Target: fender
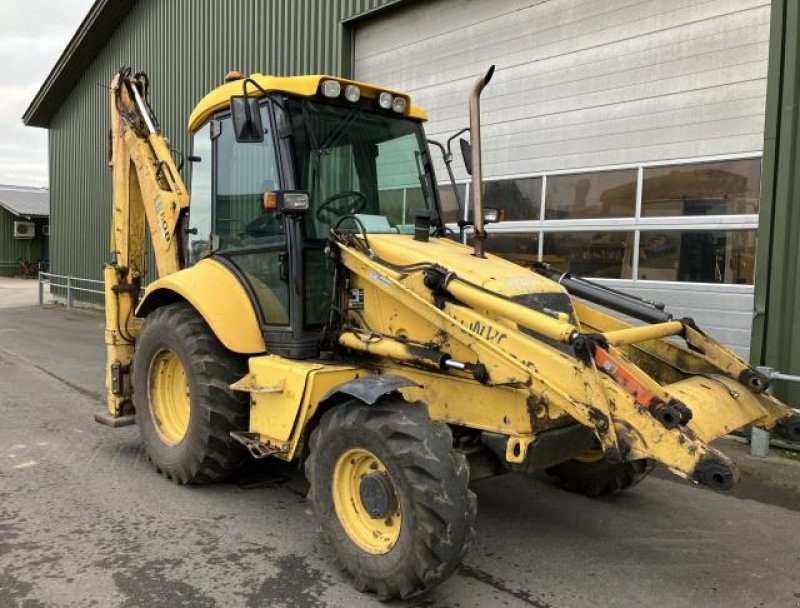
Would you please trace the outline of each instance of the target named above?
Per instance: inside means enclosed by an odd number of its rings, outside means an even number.
[[[371,375],[353,380],[340,385],[325,394],[320,402],[324,402],[337,395],[346,395],[358,399],[367,405],[372,405],[381,397],[394,392],[402,388],[419,387],[417,383],[405,377],[389,374],[385,375]]]
[[[180,301],[186,301],[196,309],[225,347],[234,352],[244,354],[256,354],[266,352],[266,347],[252,303],[245,289],[238,280],[225,266],[211,259],[204,259],[193,266],[168,275],[150,284],[134,315],[142,319],[158,307]]]

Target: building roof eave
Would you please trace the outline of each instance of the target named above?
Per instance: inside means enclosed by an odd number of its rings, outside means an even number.
[[[67,96],[74,86],[74,81],[80,78],[86,66],[98,52],[98,44],[101,49],[109,39],[109,35],[133,6],[136,0],[96,0],[30,103],[22,117],[23,123],[27,126],[48,128],[52,118],[61,106],[62,99]]]

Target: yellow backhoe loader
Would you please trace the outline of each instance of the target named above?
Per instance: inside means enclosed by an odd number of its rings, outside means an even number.
[[[594,496],[630,487],[660,462],[678,476],[721,490],[731,487],[739,477],[734,462],[708,443],[748,424],[773,431],[792,441],[800,441],[800,419],[769,393],[769,380],[699,328],[691,319],[675,319],[659,306],[541,264],[529,269],[485,253],[485,223],[498,215],[482,205],[481,187],[474,187],[474,219],[466,225],[474,246],[456,243],[443,221],[430,151],[422,128],[427,115],[403,92],[332,76],[282,77],[232,74],[198,103],[188,122],[193,137],[191,198],[148,102],[148,77],[125,69],[111,81],[113,198],[112,261],[105,270],[108,410],[95,418],[110,427],[137,423],[147,455],[161,474],[178,483],[204,483],[225,479],[248,457],[304,462],[310,501],[331,549],[359,589],[386,598],[414,596],[432,588],[457,568],[474,535],[476,502],[469,479],[506,472],[547,470],[567,488]],[[477,80],[470,96],[472,183],[481,184],[479,101],[492,70]],[[147,232],[155,254],[158,275],[142,296]]]

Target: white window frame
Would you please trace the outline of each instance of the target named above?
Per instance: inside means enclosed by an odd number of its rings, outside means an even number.
[[[488,234],[525,233],[538,234],[539,260],[543,259],[545,234],[556,232],[634,232],[634,242],[630,277],[617,279],[602,279],[603,282],[617,282],[627,285],[639,283],[654,286],[659,284],[710,285],[737,290],[752,291],[753,285],[638,279],[640,231],[658,230],[669,231],[686,230],[709,231],[731,231],[758,230],[758,214],[737,214],[702,216],[664,216],[642,217],[642,197],[644,173],[646,169],[669,166],[679,166],[736,160],[763,159],[762,151],[732,154],[686,158],[630,164],[604,165],[527,174],[511,174],[484,178],[485,182],[532,178],[541,178],[540,213],[538,219],[502,222],[485,226]],[[633,217],[549,220],[545,219],[547,176],[574,175],[632,169],[637,170],[635,213]],[[459,180],[455,183],[465,185],[463,219],[467,221],[470,211],[470,193],[471,181]],[[465,244],[471,231],[467,229],[464,238]],[[457,226],[452,223],[451,228],[457,231]]]

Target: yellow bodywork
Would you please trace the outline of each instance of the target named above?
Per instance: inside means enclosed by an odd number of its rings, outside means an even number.
[[[751,422],[769,429],[789,411],[770,395],[752,393],[736,379],[748,365],[712,339],[678,321],[635,327],[574,300],[574,319],[532,311],[507,298],[534,293],[566,294],[560,285],[501,258],[475,259],[471,249],[443,238],[420,243],[409,236],[370,234],[371,256],[352,247],[340,246],[341,263],[349,270],[352,288],[363,290],[364,310],[348,319],[354,326],[343,331],[339,341],[351,354],[352,366],[316,361],[291,361],[274,356],[251,358],[250,375],[235,387],[252,393],[251,430],[281,458],[290,459],[297,455],[307,427],[323,397],[345,382],[372,374],[391,374],[409,379],[416,385],[400,389],[407,401],[424,403],[433,419],[506,436],[505,461],[522,464],[542,433],[577,422],[593,430],[602,451],[628,458],[654,458],[681,476],[691,478],[700,462],[709,458],[735,466],[707,443]],[[575,332],[595,332],[606,337],[609,351],[640,384],[664,402],[676,398],[690,407],[694,415],[690,423],[669,429],[609,375],[555,346],[575,338]],[[433,261],[451,275],[449,297],[439,302],[424,282],[424,273],[397,270],[404,264]],[[465,370],[443,369],[433,353],[441,353],[468,366],[483,366],[488,376],[481,381]],[[681,334],[694,346],[694,351],[661,339]],[[525,327],[550,339],[550,343],[525,331]],[[665,369],[660,371],[653,362],[660,360]]]
[[[162,276],[180,270],[180,240],[175,237],[180,215],[189,206],[189,194],[172,156],[167,140],[159,132],[151,132],[141,119],[130,118],[138,113],[132,91],[140,85],[146,93],[146,83],[121,73],[111,83],[111,165],[113,182],[112,219],[110,241],[112,261],[104,270],[106,323],[105,340],[107,348],[106,382],[108,411],[113,418],[132,412],[130,368],[139,327],[132,314],[138,298],[145,271],[145,229],[149,230],[151,245],[155,254],[158,273]]]
[[[252,304],[244,288],[237,278],[220,263],[211,259],[204,259],[189,268],[164,276],[149,285],[145,296],[137,310],[137,316],[144,316],[158,304],[154,302],[165,297],[171,302],[169,294],[175,294],[192,305],[200,314],[226,348],[234,352],[244,354],[253,354],[265,352],[266,348]]]
[[[419,239],[399,234],[332,234],[330,249],[351,294],[358,291],[358,310],[349,307],[346,293],[337,293],[342,325],[337,327],[335,357],[324,360],[292,360],[269,353],[254,305],[239,276],[211,256],[182,271],[176,236],[182,211],[188,206],[188,194],[172,159],[167,141],[159,133],[145,131],[131,100],[132,89],[121,86],[119,77],[112,84],[112,128],[114,184],[112,243],[115,259],[105,270],[108,408],[112,418],[130,414],[130,366],[141,317],[163,304],[184,300],[197,310],[227,350],[249,356],[249,373],[230,387],[250,395],[249,427],[230,433],[258,456],[271,455],[288,460],[301,456],[309,432],[322,410],[349,396],[338,390],[345,384],[379,375],[399,377],[398,390],[406,400],[427,408],[432,419],[502,439],[496,454],[505,463],[523,465],[549,432],[584,427],[596,441],[590,458],[658,460],[680,476],[696,479],[701,464],[711,462],[733,472],[736,466],[708,443],[749,423],[769,430],[791,414],[789,408],[748,383],[755,372],[737,356],[684,319],[634,326],[571,297],[560,284],[501,258],[475,256],[472,249],[444,238]],[[372,453],[361,450],[339,465],[334,500],[351,537],[368,553],[382,553],[396,541],[400,522],[377,524],[346,508],[365,469],[382,466]],[[261,95],[260,89],[308,97],[317,96],[324,76],[278,77],[256,74],[250,77],[259,86],[240,80],[216,88],[199,103],[188,120],[192,133],[247,87],[248,94]],[[188,420],[185,374],[166,353],[156,360],[155,414],[165,444],[180,442]],[[134,314],[144,271],[144,234],[149,226],[160,278],[152,284]],[[288,311],[256,277],[246,277],[266,316],[289,319]],[[658,407],[684,405],[688,416],[676,424],[658,416]],[[386,88],[335,78],[343,85],[357,84],[363,97],[374,98]],[[406,118],[425,121],[426,112],[411,103],[407,94],[390,91],[407,99]],[[530,303],[538,297],[568,303],[568,312]],[[564,458],[587,458],[585,445]]]
[[[282,92],[303,97],[312,97],[318,95],[321,81],[331,79],[340,82],[343,88],[349,84],[358,86],[363,98],[375,99],[379,93],[385,91],[406,99],[407,105],[405,116],[418,120],[427,121],[427,114],[421,107],[412,104],[409,94],[393,89],[327,75],[316,75],[281,77],[256,73],[248,77],[268,92]],[[217,87],[209,93],[196,105],[189,118],[188,129],[193,133],[203,125],[214,113],[227,109],[232,96],[242,95],[244,80],[236,80]],[[248,96],[259,97],[263,93],[255,86],[248,82],[247,87]]]

